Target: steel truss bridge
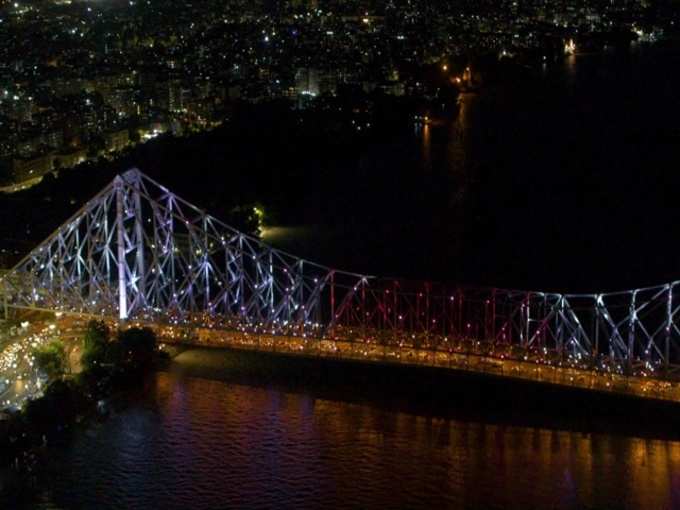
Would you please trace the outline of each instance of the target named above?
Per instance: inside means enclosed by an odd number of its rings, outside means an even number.
[[[395,280],[337,270],[280,251],[219,221],[135,169],[118,176],[1,279],[6,308],[42,309],[183,328],[230,332],[231,338],[256,338],[274,349],[294,339],[301,349],[335,343],[331,350],[337,353],[339,344],[356,345],[364,355],[381,348],[383,355],[401,358],[401,353],[432,353],[434,364],[438,356],[470,358],[478,357],[495,362],[514,361],[541,367],[560,367],[591,375],[675,381],[680,364],[680,282],[612,293],[568,294],[488,288],[453,287],[435,283]]]

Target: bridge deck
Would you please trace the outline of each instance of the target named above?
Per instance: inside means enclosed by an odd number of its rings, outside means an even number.
[[[156,330],[162,342],[170,344],[187,344],[199,346],[220,347],[304,356],[377,363],[435,367],[531,381],[539,383],[557,385],[610,393],[624,394],[642,398],[680,402],[680,382],[652,378],[620,375],[512,359],[503,359],[469,353],[414,348],[406,346],[383,345],[327,339],[323,340],[247,333],[213,329],[190,328],[186,329],[169,326],[156,326],[146,324]]]
[[[411,366],[432,367],[530,381],[542,384],[556,385],[614,394],[623,394],[640,398],[680,402],[680,381],[636,376],[630,376],[536,362],[488,356],[451,350],[415,348],[405,345],[386,345],[336,339],[318,339],[249,333],[225,329],[186,327],[132,321],[127,324],[133,326],[149,327],[155,331],[162,343],[228,348],[309,357],[337,359],[367,363],[394,364]],[[87,322],[93,316],[65,314],[55,320],[48,321],[57,335],[79,338],[84,331]],[[118,323],[110,319],[110,328],[118,328]],[[30,327],[41,329],[39,321]],[[46,321],[41,330],[47,331],[48,325]]]

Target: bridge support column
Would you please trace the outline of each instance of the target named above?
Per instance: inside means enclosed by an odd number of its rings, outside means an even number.
[[[126,257],[124,224],[124,220],[123,183],[122,179],[119,175],[114,181],[116,190],[116,230],[117,236],[116,240],[117,248],[118,276],[119,312],[119,320],[124,321],[128,318],[127,303],[126,268]]]
[[[635,327],[637,319],[636,302],[636,291],[633,291],[631,295],[631,299],[629,307],[628,328],[628,340],[626,356],[626,371],[627,375],[631,375],[633,372],[633,368],[635,349]]]
[[[671,334],[673,323],[673,285],[672,283],[668,285],[668,290],[666,306],[666,326],[665,331],[664,354],[664,373],[668,375],[670,368],[670,350]]]
[[[137,308],[147,305],[146,286],[146,272],[144,246],[144,230],[142,204],[140,193],[140,181],[137,177],[135,181],[134,192],[135,238],[135,245],[137,266],[136,271],[138,279],[136,286]]]

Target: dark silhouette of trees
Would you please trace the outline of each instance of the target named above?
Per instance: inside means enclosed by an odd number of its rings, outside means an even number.
[[[68,366],[65,348],[63,342],[56,340],[43,347],[35,349],[33,353],[38,369],[42,371],[51,381],[61,377],[66,371]]]

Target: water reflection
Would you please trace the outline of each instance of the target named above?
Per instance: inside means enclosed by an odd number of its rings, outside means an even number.
[[[423,169],[428,171],[432,169],[432,153],[431,128],[429,123],[416,123],[416,129],[419,130],[418,136],[420,137],[421,143],[421,152],[420,156]]]
[[[479,106],[479,96],[475,94],[463,94],[459,97],[458,104],[458,113],[455,119],[451,126],[447,144],[446,157],[446,166],[454,173],[461,176],[471,177],[476,170],[475,167],[476,156],[472,142],[476,113]]]
[[[351,507],[356,508],[638,508],[671,509],[680,505],[680,443],[468,422],[386,410],[368,403],[352,403],[316,397],[305,391],[294,393],[271,387],[254,387],[160,372],[143,398],[89,433],[81,436],[58,463],[51,494],[43,508],[68,507],[118,508],[122,507],[193,508]]]

